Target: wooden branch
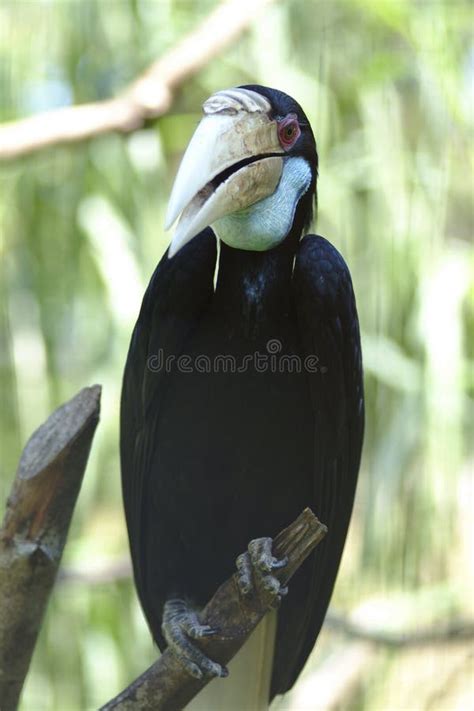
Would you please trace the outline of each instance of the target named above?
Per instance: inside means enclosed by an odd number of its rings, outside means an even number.
[[[57,584],[78,584],[90,586],[109,584],[131,579],[133,572],[129,553],[104,563],[100,567],[86,561],[84,565],[79,568],[67,567],[62,567],[58,573]]]
[[[200,25],[160,59],[154,63],[135,81],[115,98],[103,101],[56,109],[16,121],[0,125],[0,160],[11,160],[51,146],[82,141],[110,132],[130,132],[141,127],[146,119],[157,118],[169,110],[176,89],[207,64],[225,48],[237,39],[271,0],[227,0],[219,5]]]
[[[102,707],[101,711],[180,711],[207,684],[208,680],[198,680],[190,676],[181,665],[171,650],[167,649],[155,663],[118,696]],[[209,657],[223,665],[228,663],[244,643],[258,623],[269,610],[268,602],[256,595],[248,601],[241,597],[235,574],[218,589],[202,613],[202,622],[220,630],[219,634],[199,641],[199,646]],[[288,557],[288,565],[274,573],[282,585],[286,584],[327,532],[326,527],[306,508],[299,517],[276,537],[273,544],[273,554],[279,558]]]
[[[0,535],[0,707],[2,711],[14,711],[17,706],[49,596],[53,586],[68,532],[70,522],[83,477],[93,437],[99,418],[101,388],[98,386],[82,389],[72,400],[56,410],[30,438],[23,451],[9,498]]]
[[[355,622],[344,615],[330,610],[326,617],[325,623],[329,629],[343,634],[348,637],[394,648],[420,646],[474,639],[474,619],[459,619],[451,620],[444,624],[431,625],[426,627],[402,632],[397,632],[369,627]]]

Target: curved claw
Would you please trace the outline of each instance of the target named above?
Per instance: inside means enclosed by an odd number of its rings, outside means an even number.
[[[194,639],[199,639],[212,636],[218,634],[218,630],[207,625],[202,625],[193,621],[187,620],[183,622],[183,627],[188,636]]]
[[[288,564],[288,559],[289,558],[285,557],[281,559],[278,559],[274,557],[272,563],[272,568],[275,569],[280,569],[284,567]]]

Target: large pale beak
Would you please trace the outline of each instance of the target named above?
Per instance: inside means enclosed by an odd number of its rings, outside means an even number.
[[[204,116],[197,128],[184,155],[172,190],[166,217],[166,229],[170,228],[180,214],[180,218],[168,252],[170,258],[198,233],[221,217],[250,206],[274,192],[280,179],[283,165],[283,150],[279,142],[276,122],[269,117],[271,107],[267,99],[254,91],[243,89],[232,89],[215,93],[203,105]]]

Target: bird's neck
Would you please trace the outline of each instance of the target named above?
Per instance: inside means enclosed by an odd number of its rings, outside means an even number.
[[[218,309],[232,324],[248,336],[268,335],[269,330],[288,316],[290,308],[292,269],[299,236],[292,231],[282,243],[273,249],[262,252],[248,251],[232,248],[221,242],[221,247],[215,301]]]

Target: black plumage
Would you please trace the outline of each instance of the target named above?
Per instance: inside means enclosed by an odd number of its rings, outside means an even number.
[[[271,697],[291,687],[302,668],[320,630],[336,578],[352,508],[363,436],[363,399],[361,353],[357,314],[349,271],[339,252],[321,236],[300,237],[311,216],[317,173],[317,154],[309,123],[298,105],[283,93],[252,86],[270,99],[276,115],[296,111],[305,129],[295,149],[311,163],[314,179],[309,191],[299,200],[291,230],[281,245],[264,252],[243,251],[221,244],[216,286],[214,282],[217,255],[215,234],[208,227],[170,259],[165,254],[150,281],[132,338],[124,376],[121,410],[121,451],[123,492],[137,590],[154,638],[163,649],[161,626],[163,605],[170,596],[182,595],[202,606],[221,583],[235,571],[235,559],[254,537],[273,536],[309,505],[329,528],[329,534],[293,579],[279,610],[272,680]],[[256,366],[255,353],[267,355],[266,371]]]

